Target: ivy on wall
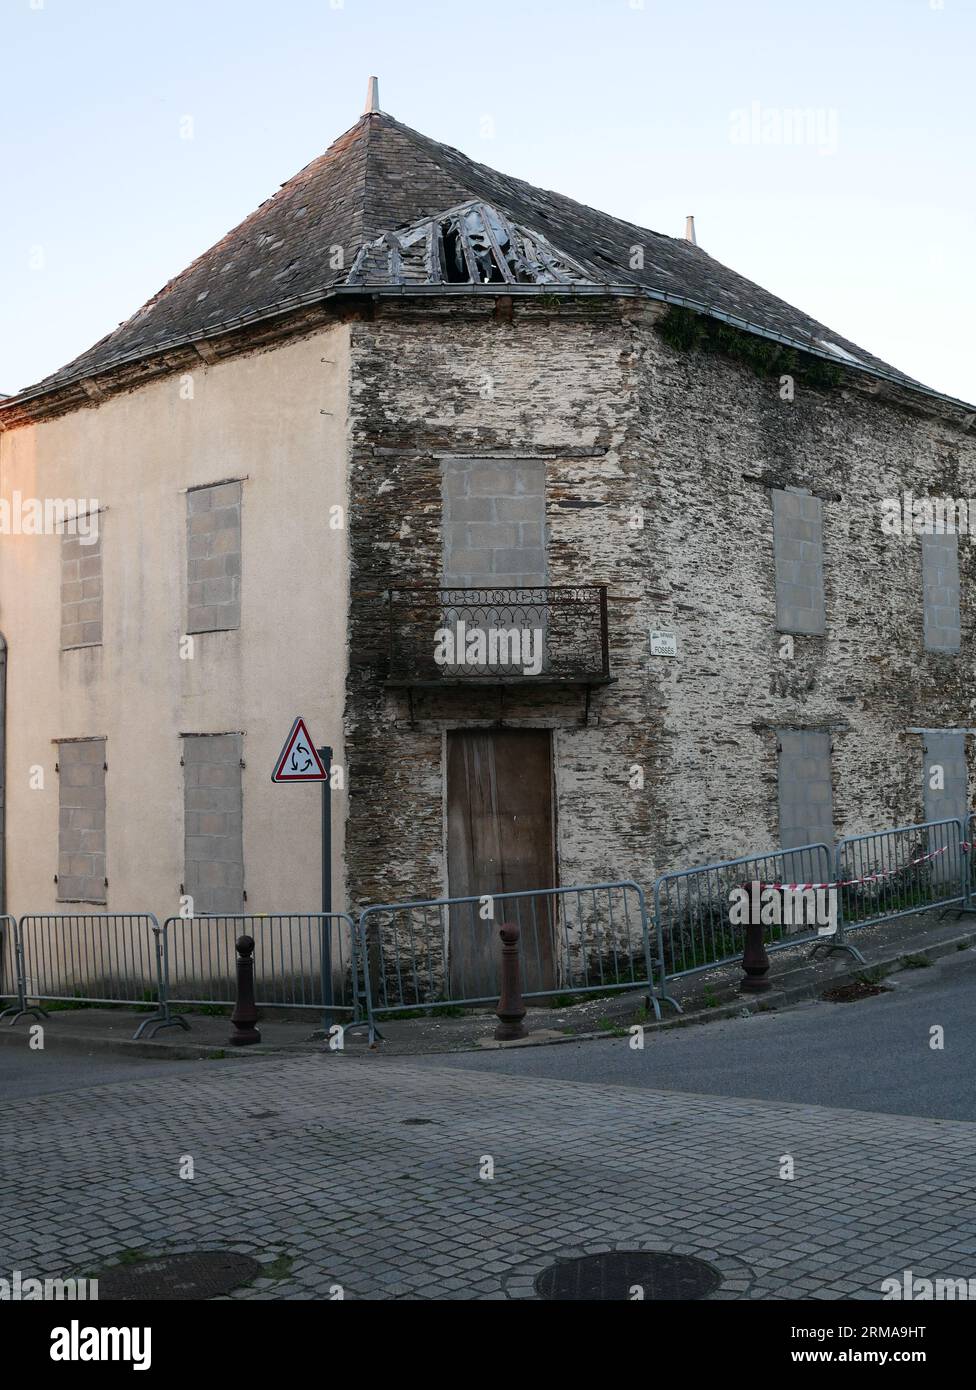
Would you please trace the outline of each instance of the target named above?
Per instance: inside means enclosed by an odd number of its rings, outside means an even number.
[[[788,374],[806,385],[827,389],[838,386],[843,378],[842,370],[828,361],[750,333],[682,306],[672,305],[668,314],[655,324],[656,331],[676,350],[714,352],[748,366],[759,377],[776,377]]]

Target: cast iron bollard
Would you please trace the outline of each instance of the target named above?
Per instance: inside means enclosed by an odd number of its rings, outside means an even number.
[[[771,983],[767,977],[770,965],[764,942],[763,925],[757,920],[753,922],[751,913],[749,923],[745,926],[744,945],[742,964],[745,975],[740,982],[740,992],[765,992],[772,988]]]
[[[499,1022],[494,1034],[495,1040],[504,1041],[528,1037],[523,1021],[526,1011],[521,992],[520,965],[518,948],[519,930],[517,926],[505,924],[500,927],[502,946],[501,973],[501,993],[496,1012]]]
[[[253,954],[255,943],[252,937],[245,935],[236,940],[237,962],[237,1001],[231,1020],[234,1025],[234,1031],[229,1040],[232,1045],[244,1045],[261,1042],[260,1032],[254,1026],[258,1018],[254,992],[254,967]]]

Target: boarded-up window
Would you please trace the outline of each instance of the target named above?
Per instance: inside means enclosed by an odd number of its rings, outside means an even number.
[[[967,839],[968,780],[966,755],[965,730],[930,731],[924,735],[924,812],[927,822],[959,817],[961,822],[962,838]]]
[[[958,542],[958,533],[920,534],[921,544],[924,614],[923,626],[925,649],[931,651],[958,652],[960,648],[960,588]]]
[[[480,674],[491,674],[496,668],[490,643],[504,634],[506,643],[514,642],[521,653],[534,654],[527,665],[538,672],[548,667],[547,638],[549,619],[545,592],[534,592],[547,584],[545,513],[545,464],[544,460],[447,459],[443,468],[443,553],[444,587],[452,591],[439,626],[459,631],[462,623],[468,634],[483,633],[489,656]],[[526,661],[507,656],[496,664],[523,670]],[[492,598],[474,592],[468,599],[456,589],[490,590]]]
[[[447,586],[489,585],[494,588],[545,585],[547,569],[545,539],[545,460],[447,459],[443,468],[444,581]]]
[[[214,486],[193,489],[187,493],[187,561],[188,599],[187,632],[196,633],[240,628],[241,617],[241,515],[242,485],[238,480]]]
[[[65,530],[61,537],[61,571],[60,580],[61,612],[60,645],[62,649],[101,644],[103,637],[102,578],[102,548],[101,525],[93,524],[90,532],[84,535],[74,535]]]
[[[777,629],[784,632],[817,635],[825,633],[824,579],[823,574],[823,511],[821,498],[792,491],[772,490]]]
[[[234,733],[211,735],[188,736],[183,739],[185,834],[185,868],[184,893],[192,899],[194,913],[236,913],[242,911],[244,884],[242,818],[241,735]]]
[[[830,736],[825,730],[779,730],[778,735],[779,749],[778,780],[780,845],[787,848],[805,844],[824,843],[830,846],[834,840]]]
[[[106,903],[106,799],[105,780],[106,740],[101,738],[61,742],[58,746],[59,788],[59,843],[57,901]]]

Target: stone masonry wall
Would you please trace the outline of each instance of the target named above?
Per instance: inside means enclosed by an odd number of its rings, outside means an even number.
[[[784,401],[779,385],[726,358],[671,348],[653,328],[662,308],[626,301],[516,302],[511,320],[485,300],[385,309],[353,325],[350,431],[352,589],[346,723],[350,805],[347,839],[350,901],[362,903],[445,892],[442,759],[445,728],[482,725],[554,728],[559,872],[563,884],[630,875],[649,886],[657,873],[778,844],[777,737],[782,729],[823,730],[832,742],[836,833],[922,819],[921,739],[912,727],[962,727],[976,723],[969,661],[976,609],[976,560],[968,541],[961,545],[962,654],[924,651],[921,545],[881,534],[881,500],[903,493],[976,496],[976,442],[956,425],[893,402],[871,385],[804,388]],[[549,584],[608,583],[612,684],[592,691],[525,691],[405,692],[385,689],[385,590],[392,584],[441,582],[442,457],[492,454],[545,457]],[[825,634],[793,637],[778,631],[772,493],[800,490],[822,500]],[[649,630],[675,634],[676,657],[650,655]]]
[[[667,490],[652,531],[667,560],[667,593],[655,614],[655,624],[678,632],[679,658],[655,673],[669,711],[662,755],[674,793],[656,854],[669,865],[708,860],[777,844],[777,729],[821,729],[832,735],[834,827],[839,836],[923,819],[922,740],[911,728],[972,727],[975,689],[971,661],[976,612],[976,553],[968,541],[961,545],[962,649],[959,655],[927,652],[923,641],[922,541],[884,535],[881,501],[902,496],[976,496],[976,439],[956,425],[889,401],[869,383],[816,391],[796,383],[795,400],[782,399],[778,380],[757,379],[747,368],[716,357],[674,352],[656,334],[644,336],[645,435]],[[775,630],[775,575],[771,491],[802,487],[822,499],[826,634],[788,637]]]

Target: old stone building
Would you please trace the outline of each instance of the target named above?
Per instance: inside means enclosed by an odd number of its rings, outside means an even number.
[[[318,799],[313,789],[274,787],[269,773],[294,714],[334,749],[336,905],[637,878],[742,852],[963,812],[968,800],[976,566],[967,536],[888,534],[881,523],[891,499],[974,496],[976,453],[970,408],[916,382],[724,267],[693,243],[643,229],[494,171],[408,128],[375,107],[348,132],[119,328],[56,374],[0,403],[0,481],[5,502],[73,499],[84,524],[4,535],[0,551],[0,623],[5,641],[6,911],[53,911],[69,901],[171,913],[190,895],[200,911],[303,910],[318,905]],[[927,750],[947,768],[942,790],[923,775]]]

